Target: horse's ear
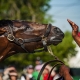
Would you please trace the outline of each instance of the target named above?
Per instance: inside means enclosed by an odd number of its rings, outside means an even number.
[[[6,29],[5,31],[2,27],[0,30],[0,35],[4,34],[6,31]]]

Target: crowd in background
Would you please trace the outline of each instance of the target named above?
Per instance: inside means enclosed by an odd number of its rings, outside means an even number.
[[[2,74],[0,74],[0,80],[37,80],[38,75],[41,69],[44,64],[40,58],[41,57],[37,57],[35,62],[35,66],[34,68],[32,64],[31,66],[31,64],[27,66],[27,67],[23,69],[22,73],[19,75],[19,73],[15,67],[13,66],[9,66],[6,68],[4,70]],[[49,73],[51,69],[51,66],[49,65],[47,65],[44,70],[40,78],[40,80],[47,80]],[[48,80],[56,80],[59,76],[59,75],[56,70],[53,70],[50,76],[50,79]]]

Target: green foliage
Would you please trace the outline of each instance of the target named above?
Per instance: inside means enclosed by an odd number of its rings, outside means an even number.
[[[50,0],[37,0],[39,1],[35,0],[0,0],[0,19],[13,19],[13,20],[17,19],[21,20],[19,19],[24,20],[29,20],[35,22],[47,23],[52,21],[51,17],[49,16],[51,15],[47,15],[46,12],[50,9],[50,5],[49,4]]]

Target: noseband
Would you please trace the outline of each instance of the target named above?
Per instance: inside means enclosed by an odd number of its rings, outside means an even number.
[[[13,33],[13,25],[11,25],[9,24],[7,33],[5,33],[5,35],[10,42],[14,42],[16,44],[20,46],[28,53],[39,52],[44,50],[47,51],[47,40],[48,42],[47,38],[51,30],[51,26],[53,25],[49,24],[48,25],[44,34],[45,35],[40,36],[42,37],[37,37],[28,39],[16,38]],[[36,42],[38,42],[41,41],[43,45],[44,48],[39,50],[35,50],[32,52],[27,51],[25,48],[25,43]]]

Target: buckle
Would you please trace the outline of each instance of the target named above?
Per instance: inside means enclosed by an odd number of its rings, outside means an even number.
[[[8,34],[7,39],[10,41],[14,41],[15,37],[11,34]]]

